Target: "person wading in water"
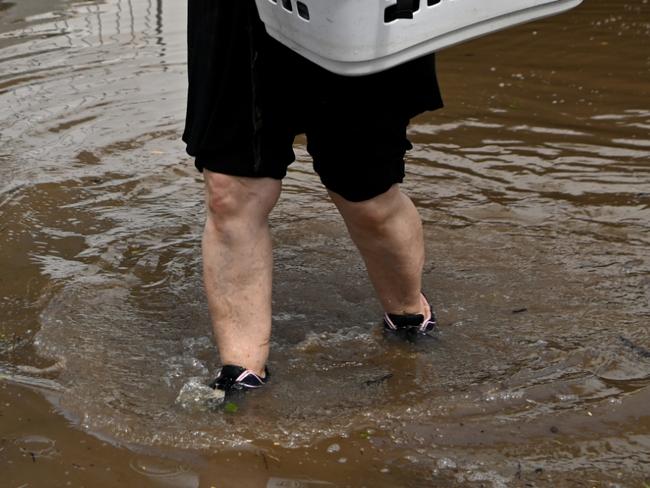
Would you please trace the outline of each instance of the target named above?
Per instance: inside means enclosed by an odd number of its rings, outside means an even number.
[[[433,54],[382,72],[360,77],[344,77],[324,70],[267,36],[253,0],[190,0],[189,4],[188,47],[189,91],[184,143],[204,177],[207,214],[202,243],[204,281],[213,328],[223,366],[211,386],[227,392],[259,387],[266,384],[271,325],[272,252],[268,216],[280,196],[283,176],[295,158],[292,145],[295,136],[304,132],[315,170],[344,220],[351,237],[363,257],[370,280],[384,309],[384,329],[390,333],[418,335],[430,331],[435,325],[435,316],[421,290],[424,247],[421,219],[412,201],[399,189],[405,175],[404,153],[412,147],[405,134],[410,119],[420,113],[442,107]]]

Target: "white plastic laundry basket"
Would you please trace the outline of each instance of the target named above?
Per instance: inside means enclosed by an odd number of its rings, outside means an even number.
[[[269,34],[287,46],[330,71],[345,75],[363,75],[383,70],[421,56],[464,41],[518,24],[565,11],[578,5],[583,0],[256,0],[259,12]]]

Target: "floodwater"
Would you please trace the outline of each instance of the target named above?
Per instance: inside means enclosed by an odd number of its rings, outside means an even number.
[[[174,402],[183,384],[193,377],[208,382],[218,365],[201,284],[199,248],[203,214],[201,181],[179,140],[183,125],[185,89],[185,3],[174,0],[0,0],[0,462],[4,486],[365,487],[649,486],[650,476],[650,6],[648,1],[589,0],[574,11],[446,50],[438,61],[447,108],[414,119],[410,132],[413,144],[405,187],[422,212],[427,240],[426,288],[442,323],[435,337],[415,345],[386,341],[378,331],[380,311],[342,223],[314,175],[302,139],[281,200],[272,217],[275,246],[274,333],[270,366],[274,375],[271,387],[252,394],[236,413],[186,410]]]

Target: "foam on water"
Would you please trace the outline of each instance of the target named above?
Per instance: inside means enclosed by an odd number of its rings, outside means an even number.
[[[357,260],[338,223],[328,225],[328,237],[310,232],[301,237],[305,257],[323,278],[315,288],[308,275],[295,276],[295,266],[277,269],[276,309],[290,310],[298,288],[305,293],[323,292],[323,309],[310,311],[308,298],[292,313],[277,313],[270,364],[273,378],[270,388],[250,394],[250,400],[235,417],[205,408],[213,391],[205,386],[213,377],[219,362],[210,336],[196,255],[171,253],[165,283],[151,288],[145,278],[159,283],[161,277],[152,270],[129,274],[132,278],[124,283],[98,274],[70,281],[42,313],[42,323],[35,342],[41,354],[65,359],[65,370],[58,378],[66,388],[60,403],[83,418],[84,426],[133,443],[192,447],[239,446],[264,440],[288,447],[308,446],[322,439],[349,435],[351,431],[370,429],[392,433],[393,438],[407,443],[406,425],[419,425],[425,430],[439,422],[493,422],[493,416],[514,421],[546,417],[551,412],[586,408],[591,402],[618,397],[644,387],[649,379],[650,361],[618,336],[584,319],[584,309],[566,309],[560,318],[554,312],[579,291],[568,283],[557,289],[562,270],[547,263],[535,271],[535,279],[518,285],[517,300],[530,304],[533,296],[544,304],[534,305],[532,320],[526,312],[513,314],[508,283],[512,270],[484,269],[479,274],[455,275],[455,285],[442,267],[439,274],[426,276],[446,289],[462,290],[474,303],[462,302],[462,309],[441,311],[443,325],[439,334],[415,345],[389,341],[381,334],[378,319],[367,320],[371,297],[357,296],[352,301],[342,284],[363,278]],[[508,256],[512,265],[530,260],[528,250]],[[545,280],[557,283],[554,291],[540,292],[537,285]],[[277,238],[281,255],[286,241],[295,246],[295,235]],[[461,256],[450,253],[444,257],[451,269]],[[335,263],[325,257],[336,247],[340,257]],[[545,329],[526,329],[546,317]],[[329,320],[330,310],[337,310],[338,321]],[[429,246],[432,254],[445,252],[436,246]],[[513,330],[527,330],[525,335],[512,336]],[[637,329],[634,341],[644,341]],[[499,254],[483,257],[490,263]],[[329,296],[337,305],[326,303]],[[600,314],[598,307],[589,316]],[[144,251],[141,260],[149,262]]]

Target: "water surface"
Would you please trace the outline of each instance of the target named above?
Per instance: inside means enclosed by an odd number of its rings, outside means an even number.
[[[404,187],[422,211],[427,241],[425,288],[440,316],[440,333],[416,346],[385,341],[378,330],[380,311],[343,225],[313,172],[301,138],[297,142],[298,161],[287,176],[283,197],[272,216],[275,256],[273,386],[255,394],[235,415],[189,412],[174,404],[179,389],[192,376],[208,382],[218,365],[201,285],[199,248],[203,216],[201,180],[180,144],[185,102],[185,4],[171,1],[22,1],[0,3],[0,330],[0,458],[10,466],[9,480],[17,486],[45,479],[108,486],[116,481],[156,486],[572,486],[587,479],[595,486],[642,486],[650,474],[650,136],[650,5],[591,0],[572,12],[453,48],[439,55],[439,69],[447,108],[414,119],[409,135],[414,143]]]

